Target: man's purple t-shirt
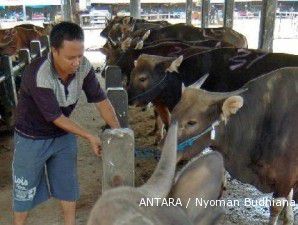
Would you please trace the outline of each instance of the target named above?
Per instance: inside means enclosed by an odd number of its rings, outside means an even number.
[[[101,88],[94,71],[89,61],[84,57],[77,71],[67,83],[63,83],[60,79],[52,63],[52,57],[50,54],[47,56],[35,61],[28,66],[23,73],[19,96],[19,100],[16,112],[16,124],[15,129],[17,133],[23,136],[35,139],[45,139],[57,137],[65,134],[67,132],[54,125],[53,121],[62,115],[69,117],[76,105],[82,90],[84,91],[89,103],[94,103],[102,101],[106,99],[106,95]]]

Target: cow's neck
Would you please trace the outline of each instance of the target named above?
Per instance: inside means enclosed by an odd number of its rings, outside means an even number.
[[[236,124],[235,121],[229,121],[227,125],[221,123],[216,129],[216,139],[211,143],[212,149],[216,150],[222,153],[225,160],[225,167],[232,177],[236,178],[243,182],[250,183],[254,180],[257,180],[256,175],[251,169],[255,166],[251,164],[251,153],[250,153],[252,146],[249,146],[253,143],[247,139],[247,135],[243,136],[239,133],[239,129],[235,129]],[[230,125],[229,122],[233,122]],[[239,120],[238,125],[239,127]]]

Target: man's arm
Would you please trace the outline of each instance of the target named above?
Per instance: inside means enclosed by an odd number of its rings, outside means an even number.
[[[91,134],[74,122],[68,118],[63,115],[62,115],[53,121],[53,123],[58,127],[64,130],[80,136],[84,138],[89,141],[95,154],[99,156],[100,154],[100,150],[101,142],[99,138]]]
[[[116,128],[120,128],[120,125],[114,109],[109,100],[107,99],[104,100],[97,103],[95,103],[95,105],[101,116],[104,120],[112,129]]]

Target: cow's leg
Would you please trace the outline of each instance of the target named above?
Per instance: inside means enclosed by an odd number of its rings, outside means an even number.
[[[155,121],[154,128],[149,134],[150,135],[155,135],[159,128],[159,125],[158,120],[160,119],[158,115],[158,113],[155,108],[154,106],[154,117]]]
[[[293,199],[293,190],[292,188],[287,198],[288,203],[285,207],[285,215],[283,223],[283,225],[293,225],[294,221],[294,217],[293,208],[291,204],[291,202]]]
[[[159,124],[158,125],[159,130],[158,133],[156,142],[158,143],[159,142],[164,138],[164,127],[165,125],[166,130],[169,126],[170,124],[170,114],[169,110],[166,106],[161,103],[157,102],[154,102],[155,109],[158,114],[159,115],[161,120],[164,125]],[[160,121],[157,121],[157,123],[160,123]]]
[[[277,221],[280,214],[285,206],[285,202],[286,198],[282,197],[276,197],[278,198],[273,197],[271,204],[270,210],[270,214],[269,225],[277,225]]]
[[[164,138],[165,134],[164,130],[165,126],[165,125],[160,116],[157,116],[156,120],[157,126],[157,131],[156,129],[157,135],[157,139],[155,141],[156,145],[157,144]]]

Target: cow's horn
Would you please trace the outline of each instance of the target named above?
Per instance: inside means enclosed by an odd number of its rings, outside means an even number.
[[[114,48],[115,46],[116,48],[116,44],[112,39],[112,38],[108,36],[108,40]]]
[[[203,84],[209,76],[208,72],[207,74],[206,74],[193,84],[189,86],[191,88],[200,89]]]
[[[143,36],[142,39],[144,42],[149,36],[151,31],[149,30],[147,31],[146,32]]]
[[[135,49],[142,49],[144,44],[145,43],[141,40],[142,41],[139,41],[135,47]]]
[[[145,196],[152,198],[154,197],[165,198],[168,194],[172,185],[172,182],[174,178],[175,172],[177,153],[177,122],[173,122],[168,131],[166,139],[162,150],[162,154],[158,164],[153,174],[147,182],[142,186],[138,188]]]

